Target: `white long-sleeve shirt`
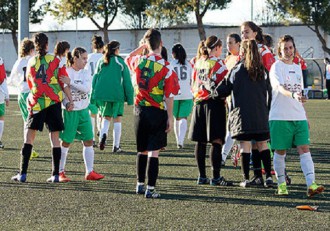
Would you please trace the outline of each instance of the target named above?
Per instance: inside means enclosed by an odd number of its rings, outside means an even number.
[[[66,70],[70,79],[70,86],[72,99],[74,103],[74,107],[73,110],[78,111],[78,110],[82,110],[88,107],[89,103],[89,99],[88,96],[90,92],[92,83],[92,81],[89,74],[87,70],[83,69],[78,71],[76,71],[71,67],[70,67],[66,69]],[[63,101],[63,106],[65,106],[69,101],[66,97]]]
[[[8,81],[8,85],[16,87],[20,94],[21,93],[29,93],[30,91],[26,79],[26,70],[27,64],[31,56],[27,56],[18,59],[13,66],[12,69],[10,76],[7,81]]]

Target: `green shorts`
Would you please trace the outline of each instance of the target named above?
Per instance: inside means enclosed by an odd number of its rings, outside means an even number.
[[[295,147],[305,145],[309,145],[310,141],[309,130],[307,121],[283,121],[275,120],[273,121],[269,121],[271,141],[271,145],[272,149],[279,150],[284,150]]]
[[[173,116],[176,118],[185,118],[189,116],[192,110],[193,104],[193,100],[191,99],[187,99],[189,100],[174,100],[173,109]]]
[[[77,111],[72,111],[68,112],[67,110],[63,110],[63,115],[64,125],[65,129],[60,133],[60,136],[61,140],[67,143],[72,143],[75,139],[83,141],[93,140],[93,134],[91,121],[88,108],[85,109]]]
[[[5,115],[5,103],[1,103],[3,104],[0,104],[0,117]]]
[[[28,116],[29,112],[28,112],[26,100],[29,94],[30,93],[22,93],[18,95],[18,103],[22,117],[24,121],[27,121]]]
[[[96,105],[92,103],[90,103],[88,107],[89,110],[91,114],[95,115],[98,114],[98,109]]]
[[[96,104],[99,110],[100,115],[103,117],[111,117],[115,118],[119,116],[123,116],[124,110],[124,102],[114,102],[100,101],[96,101]]]

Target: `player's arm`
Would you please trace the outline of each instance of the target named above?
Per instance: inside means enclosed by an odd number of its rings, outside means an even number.
[[[167,123],[167,127],[165,131],[167,133],[169,133],[173,128],[173,107],[174,97],[168,97],[170,98],[165,98],[165,100],[167,111],[168,118]]]

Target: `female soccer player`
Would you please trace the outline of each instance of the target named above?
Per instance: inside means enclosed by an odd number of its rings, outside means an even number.
[[[232,182],[227,182],[224,178],[220,176],[221,162],[221,147],[224,141],[226,130],[226,111],[224,99],[217,97],[215,88],[224,78],[228,71],[223,61],[219,59],[222,52],[222,43],[220,39],[215,36],[211,36],[202,44],[201,51],[202,57],[195,62],[193,73],[193,81],[192,85],[194,100],[194,105],[189,132],[189,137],[192,141],[196,141],[195,151],[195,155],[199,172],[197,184],[205,184],[229,186],[232,185]],[[207,178],[205,166],[206,150],[207,143],[211,143],[212,145],[210,149],[210,157],[213,174],[211,181]]]
[[[124,101],[129,105],[133,105],[133,88],[130,76],[129,70],[122,57],[119,56],[120,43],[117,41],[112,41],[105,46],[105,52],[103,58],[98,63],[96,73],[93,78],[92,93],[91,98],[97,106],[102,117],[102,123],[100,135],[101,139],[99,145],[100,150],[104,150],[107,136],[111,119],[113,118],[114,122],[114,129],[121,131],[121,118],[124,112]],[[121,133],[119,132],[114,132],[113,145],[112,152],[121,152],[120,141]]]
[[[85,49],[80,47],[78,47],[67,53],[67,66],[66,70],[68,74],[69,78],[60,78],[61,81],[70,86],[71,94],[74,104],[73,110],[69,111],[67,110],[63,110],[64,124],[65,129],[61,132],[60,137],[62,141],[61,144],[61,155],[59,179],[60,182],[67,182],[71,180],[65,175],[65,166],[70,144],[76,139],[81,140],[83,144],[83,156],[86,170],[85,179],[88,180],[99,180],[104,178],[104,176],[95,172],[93,169],[94,161],[93,136],[92,127],[88,109],[89,101],[88,95],[91,89],[91,79],[88,71],[84,69],[87,62],[87,53]],[[62,105],[65,105],[69,101],[65,98]]]
[[[185,50],[181,44],[175,44],[172,48],[172,56],[174,59],[170,64],[172,65],[178,76],[181,94],[174,97],[173,114],[176,120],[174,126],[174,130],[176,138],[178,148],[181,149],[184,147],[184,140],[187,130],[187,117],[190,115],[193,104],[191,88],[192,66],[186,59],[187,57]]]
[[[324,186],[315,184],[315,175],[314,166],[309,147],[310,142],[309,131],[309,125],[303,103],[307,99],[302,95],[303,85],[303,77],[301,67],[293,62],[295,54],[296,48],[293,37],[289,35],[284,35],[279,39],[278,46],[278,55],[279,59],[272,67],[270,73],[270,79],[273,90],[273,94],[271,107],[269,118],[270,132],[272,143],[272,148],[275,149],[274,158],[274,168],[278,182],[277,195],[288,195],[287,185],[285,179],[285,162],[286,150],[293,147],[297,147],[300,159],[301,168],[305,177],[307,188],[307,196],[311,197],[324,191]]]
[[[232,92],[231,94],[232,98],[230,108],[229,119],[228,117],[229,128],[232,138],[236,139],[240,141],[241,153],[241,165],[244,179],[239,186],[246,187],[250,186],[249,176],[250,164],[251,141],[254,140],[257,147],[261,155],[271,155],[267,143],[269,136],[268,115],[270,100],[271,89],[269,79],[261,60],[258,50],[257,44],[255,40],[242,40],[240,52],[241,59],[237,66],[233,68],[227,82]],[[270,187],[274,184],[270,175],[265,184],[266,187]],[[266,169],[270,168],[271,162],[269,161],[265,167]]]

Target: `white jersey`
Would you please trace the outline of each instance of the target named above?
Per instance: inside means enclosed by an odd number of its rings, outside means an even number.
[[[27,56],[18,59],[13,66],[12,69],[10,76],[8,79],[8,85],[16,87],[20,94],[21,93],[29,93],[30,91],[26,79],[26,72],[27,64],[31,56]]]
[[[192,66],[186,59],[185,64],[186,65],[181,65],[176,59],[170,62],[171,67],[172,66],[176,73],[177,73],[180,87],[180,90],[181,94],[174,96],[174,100],[184,100],[191,99],[193,98],[192,89],[191,91],[192,71]]]
[[[102,58],[103,54],[101,53],[92,53],[88,54],[88,60],[85,68],[89,73],[89,74],[92,78],[95,73],[97,65],[97,62]]]
[[[307,120],[305,110],[302,103],[291,97],[285,96],[279,92],[279,86],[283,86],[287,90],[291,92],[295,92],[302,93],[303,88],[303,78],[302,71],[300,66],[296,64],[286,64],[278,59],[272,66],[270,72],[270,79],[272,87],[272,98],[271,107],[269,115],[269,120],[275,120],[296,121]]]
[[[74,109],[72,109],[76,111],[81,110],[87,108],[89,104],[89,100],[88,95],[90,93],[92,82],[87,70],[83,69],[78,71],[76,71],[71,67],[70,67],[66,69],[66,70],[70,79],[70,86],[72,99],[74,103]],[[63,106],[64,106],[68,103],[68,99],[66,97],[63,101]]]
[[[327,64],[326,67],[326,79],[329,80],[330,80],[330,64]]]

